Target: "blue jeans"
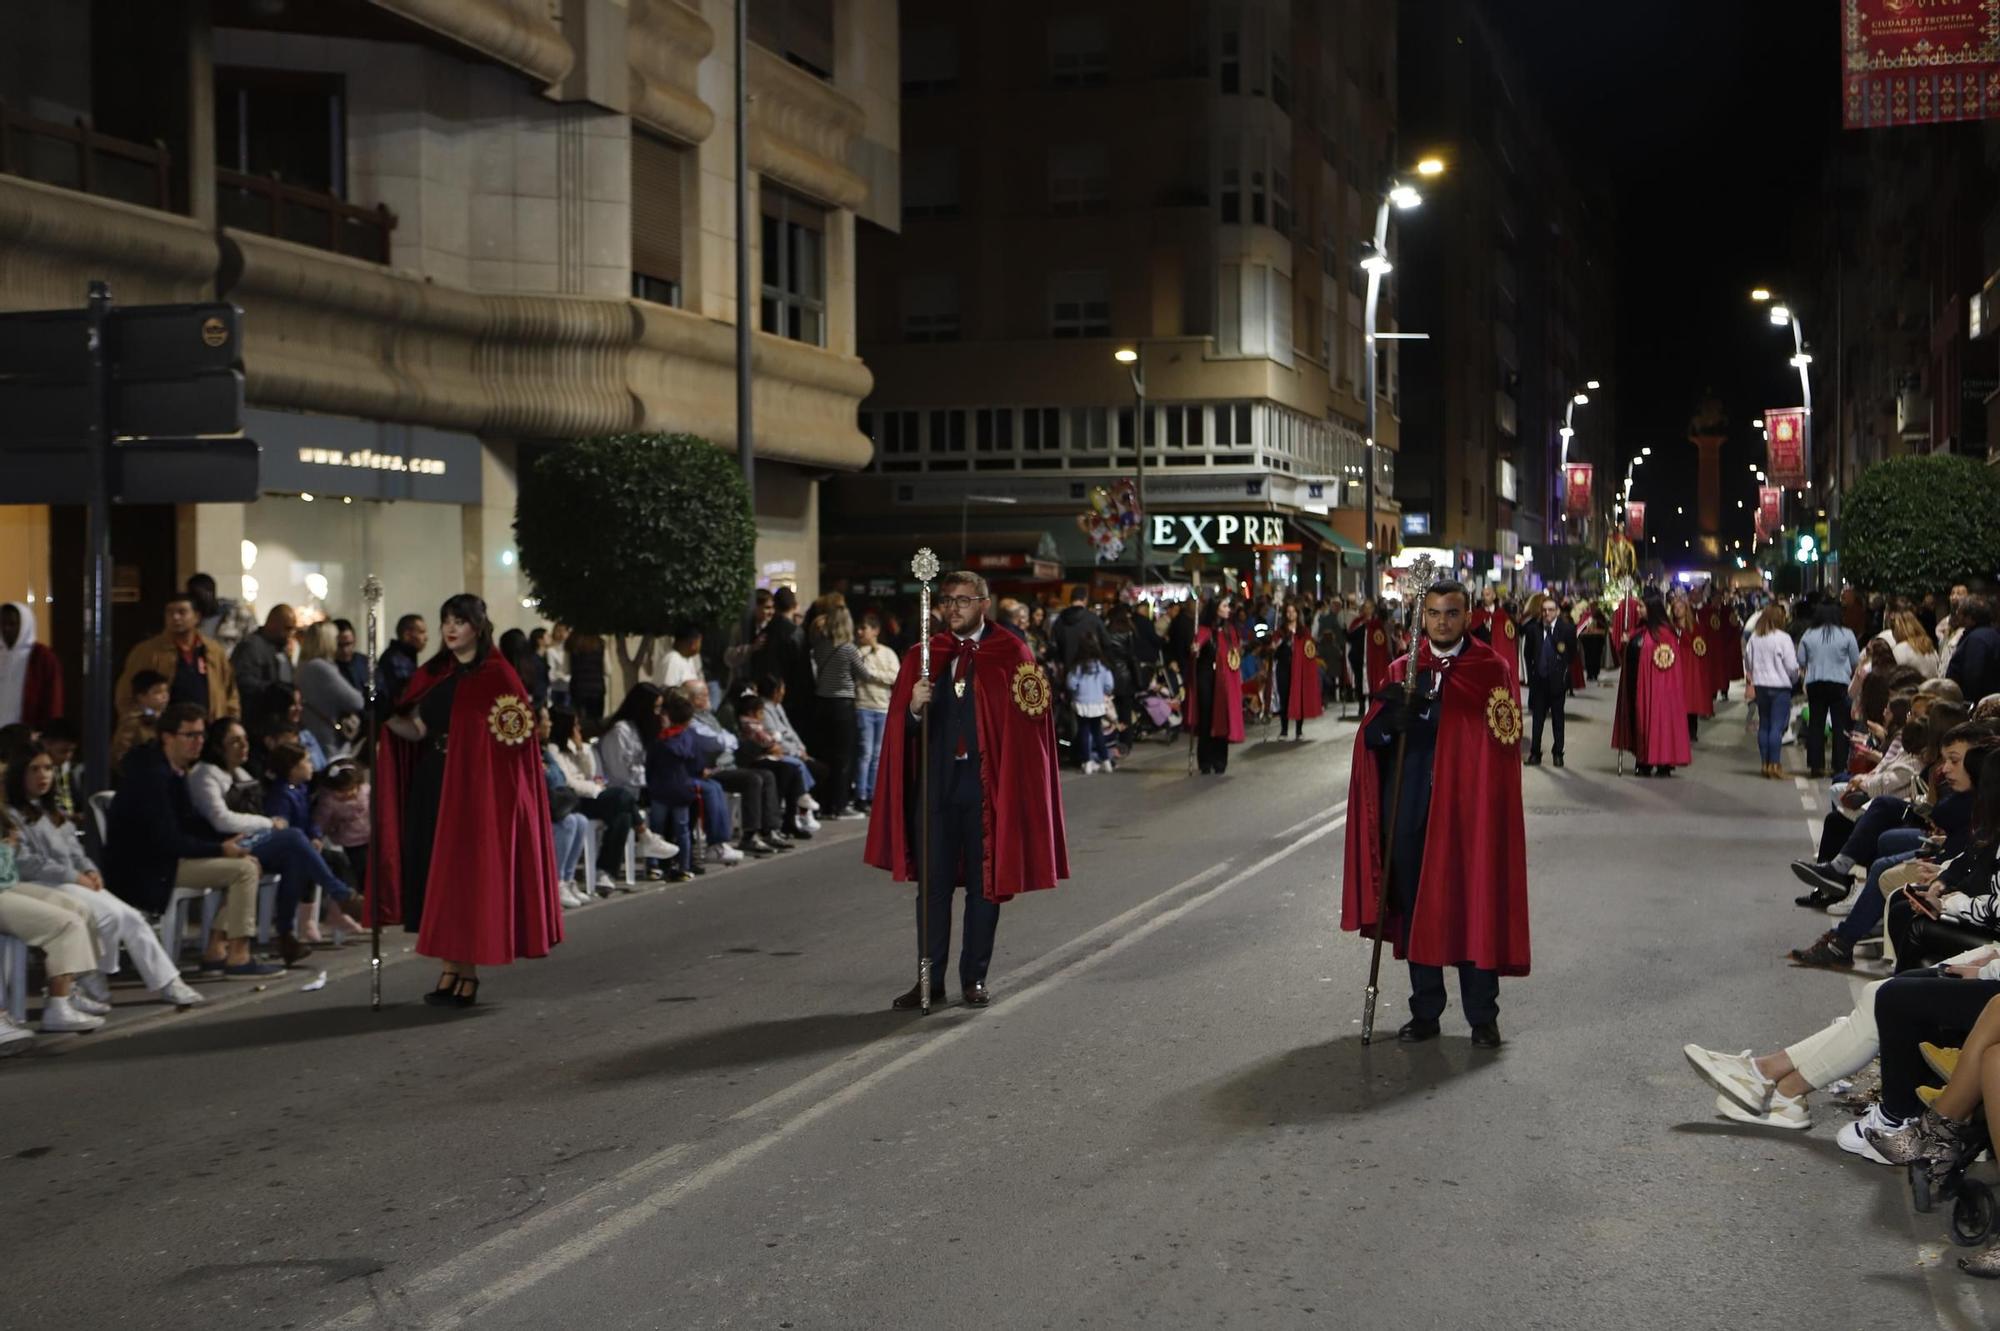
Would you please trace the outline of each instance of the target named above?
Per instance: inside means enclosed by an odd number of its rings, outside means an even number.
[[[567,887],[572,881],[583,854],[590,821],[582,812],[575,812],[554,821],[553,828],[559,885]]]
[[[344,902],[354,895],[353,890],[326,862],[300,828],[287,827],[266,832],[253,848],[252,853],[265,873],[278,873],[280,882],[273,909],[273,927],[278,934],[294,933],[298,908],[303,902],[308,884],[316,884],[335,901]]]
[[[690,825],[696,806],[692,804],[668,804],[655,800],[649,809],[649,826],[679,847],[678,867],[684,872],[691,872],[693,864],[693,842]],[[710,846],[727,845],[730,839],[730,821],[727,795],[717,783],[706,778],[694,782],[698,792],[707,840]]]
[[[1762,761],[1768,764],[1775,764],[1781,761],[1782,740],[1790,717],[1791,695],[1789,688],[1756,686],[1755,696],[1759,719],[1758,740]]]
[[[869,801],[873,799],[888,712],[861,708],[857,710],[859,726],[859,759],[857,767],[856,786],[860,800]]]
[[[1880,889],[1881,878],[1888,869],[1916,858],[1920,852],[1923,833],[1915,829],[1896,829],[1882,834],[1878,844],[1878,856],[1869,866],[1866,884],[1850,913],[1834,931],[1850,949],[1856,943],[1878,932],[1887,905]]]
[[[1104,718],[1078,716],[1078,732],[1082,750],[1083,762],[1109,763],[1110,759],[1109,749],[1103,732]]]

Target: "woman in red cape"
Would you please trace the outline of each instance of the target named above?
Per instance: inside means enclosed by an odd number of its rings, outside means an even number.
[[[1637,596],[1628,596],[1612,615],[1609,627],[1610,643],[1616,661],[1622,666],[1630,640],[1645,627],[1646,615],[1645,606]]]
[[[1713,663],[1712,682],[1714,692],[1726,698],[1732,684],[1743,676],[1743,647],[1744,627],[1730,601],[1712,596],[1703,611]]]
[[[1387,678],[1391,664],[1399,654],[1396,631],[1381,602],[1370,601],[1363,604],[1364,614],[1358,617],[1348,631],[1351,644],[1358,640],[1363,679],[1359,682],[1365,690],[1364,698],[1374,697]],[[1356,650],[1350,645],[1351,654]]]
[[[1692,758],[1687,732],[1686,688],[1682,677],[1684,649],[1667,622],[1665,604],[1655,597],[1645,603],[1647,621],[1628,641],[1619,679],[1613,734],[1613,749],[1634,753],[1639,776],[1670,775],[1673,767],[1686,765]]]
[[[1323,685],[1319,648],[1302,619],[1298,602],[1288,600],[1281,611],[1281,625],[1274,637],[1270,652],[1281,701],[1281,738],[1286,737],[1289,728],[1296,722],[1296,737],[1302,741],[1305,720],[1323,715]]]
[[[1530,955],[1524,824],[1521,799],[1521,715],[1516,687],[1491,649],[1474,639],[1466,641],[1457,658],[1445,671],[1421,874],[1405,947],[1403,921],[1393,914],[1388,923],[1395,956],[1421,965],[1447,967],[1465,963],[1506,976],[1528,976]],[[1356,740],[1348,790],[1350,802],[1343,863],[1341,929],[1373,938],[1376,934],[1382,867],[1381,781],[1377,755],[1363,740],[1382,703],[1371,704]],[[1397,658],[1387,683],[1403,681],[1409,658]],[[1420,670],[1432,669],[1429,645],[1420,646]]]
[[[504,965],[519,957],[543,957],[562,937],[550,811],[529,692],[495,646],[485,603],[469,593],[448,598],[438,614],[444,648],[414,674],[383,731],[375,778],[377,818],[366,897],[370,924],[401,924],[418,935],[416,951],[444,962],[438,984],[424,999],[435,1006],[469,1006],[477,1000],[479,966]]]
[[[1497,588],[1490,584],[1482,591],[1482,597],[1491,596],[1492,600],[1486,601],[1468,617],[1468,630],[1474,638],[1491,646],[1517,691],[1519,687],[1519,660],[1518,627],[1500,599]]]
[[[1715,663],[1712,658],[1711,643],[1702,615],[1684,598],[1676,598],[1671,610],[1673,627],[1685,650],[1685,659],[1681,662],[1683,687],[1686,695],[1690,744],[1698,738],[1698,720],[1714,716],[1714,685]]]
[[[1234,597],[1225,591],[1203,608],[1191,652],[1192,671],[1186,689],[1185,726],[1196,739],[1197,760],[1200,774],[1225,774],[1228,766],[1229,746],[1244,739],[1241,637],[1233,619]]]

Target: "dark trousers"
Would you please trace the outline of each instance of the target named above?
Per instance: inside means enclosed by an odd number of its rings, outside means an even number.
[[[1887,905],[1886,930],[1895,950],[1898,974],[1936,964],[1959,953],[1990,945],[2000,940],[1993,932],[1963,924],[1931,919],[1913,908],[1906,894],[1900,894]]]
[[[1457,965],[1462,1010],[1469,1024],[1474,1025],[1498,1021],[1499,977],[1497,971],[1481,969],[1468,962]],[[1410,1012],[1416,1020],[1438,1023],[1448,1004],[1443,967],[1408,962],[1411,984]],[[1421,877],[1421,857],[1414,856],[1399,860],[1393,869],[1394,887],[1403,923],[1405,947],[1415,913],[1417,892]]]
[[[853,799],[855,757],[858,747],[858,720],[854,698],[820,697],[818,701],[821,734],[829,780],[818,798],[830,814],[844,811]]]
[[[1226,738],[1203,735],[1198,737],[1196,745],[1198,767],[1204,772],[1225,773],[1228,765],[1230,744]]]
[[[1539,757],[1542,752],[1544,719],[1553,719],[1553,756],[1558,759],[1564,757],[1564,700],[1567,691],[1566,680],[1561,684],[1547,685],[1530,681],[1529,697],[1532,721],[1531,755]]]
[[[1881,892],[1881,878],[1887,870],[1915,858],[1919,852],[1923,834],[1915,829],[1897,829],[1882,835],[1879,854],[1868,868],[1866,885],[1854,900],[1851,912],[1835,929],[1836,935],[1849,947],[1876,934],[1882,923],[1887,903]]]
[[[637,791],[629,787],[608,786],[601,794],[581,801],[578,810],[593,820],[603,821],[605,828],[599,850],[598,862],[601,868],[618,865],[622,874],[626,842],[636,828],[642,815],[640,798]]]
[[[1947,1047],[1960,1045],[1963,1034],[1970,1031],[1988,1002],[2000,995],[2000,982],[1914,975],[1895,977],[1875,992],[1875,1011],[1880,1039],[1883,1113],[1903,1121],[1918,1116],[1924,1107],[1916,1094],[1917,1087],[1935,1080],[1917,1046],[1926,1041]]]
[[[796,765],[779,760],[761,759],[751,764],[753,769],[771,775],[775,784],[778,802],[775,811],[780,830],[790,833],[797,830],[798,803],[805,792],[804,775]]]
[[[934,988],[941,988],[948,958],[955,884],[961,877],[965,885],[965,912],[961,942],[959,971],[962,988],[985,980],[994,951],[1000,905],[986,899],[983,892],[983,808],[977,801],[939,802],[931,809],[929,833],[929,870],[927,875],[928,931],[926,939]]]
[[[1809,771],[1816,774],[1845,770],[1848,764],[1850,713],[1850,702],[1846,686],[1836,682],[1819,682],[1806,685],[1808,713],[1805,739]],[[1827,752],[1827,732],[1831,726],[1831,754]]]
[[[712,778],[724,791],[738,794],[742,801],[743,816],[741,825],[737,830],[739,836],[746,839],[758,832],[774,830],[777,825],[777,790],[775,777],[761,769],[729,768],[713,771]]]
[[[1878,857],[1881,836],[1888,831],[1906,826],[1907,803],[1899,798],[1881,797],[1870,801],[1853,820],[1843,814],[1831,811],[1824,817],[1818,857],[1821,862],[1831,861],[1836,855],[1845,854],[1859,864],[1870,864]]]

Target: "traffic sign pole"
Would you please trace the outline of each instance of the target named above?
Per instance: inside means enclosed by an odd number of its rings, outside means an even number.
[[[85,627],[87,637],[85,755],[86,787],[93,791],[109,789],[109,742],[113,705],[112,646],[109,610],[111,563],[111,443],[108,418],[109,379],[106,364],[105,325],[112,301],[108,283],[92,281],[89,287],[86,360],[85,443],[89,461],[89,484],[87,530],[89,574]]]

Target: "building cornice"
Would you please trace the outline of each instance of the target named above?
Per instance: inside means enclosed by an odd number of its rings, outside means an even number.
[[[369,0],[373,4],[475,50],[500,63],[534,76],[547,86],[561,82],[574,62],[574,53],[557,22],[549,16],[547,0]]]
[[[698,96],[698,69],[701,61],[714,49],[715,32],[697,13],[675,0],[632,0],[628,27],[631,115],[646,127],[691,146],[706,140],[715,127],[716,115]]]
[[[866,115],[859,104],[830,85],[758,45],[748,47],[749,134],[748,151],[753,169],[830,206],[856,210],[867,200],[867,182],[849,166],[849,149],[865,125]]]

